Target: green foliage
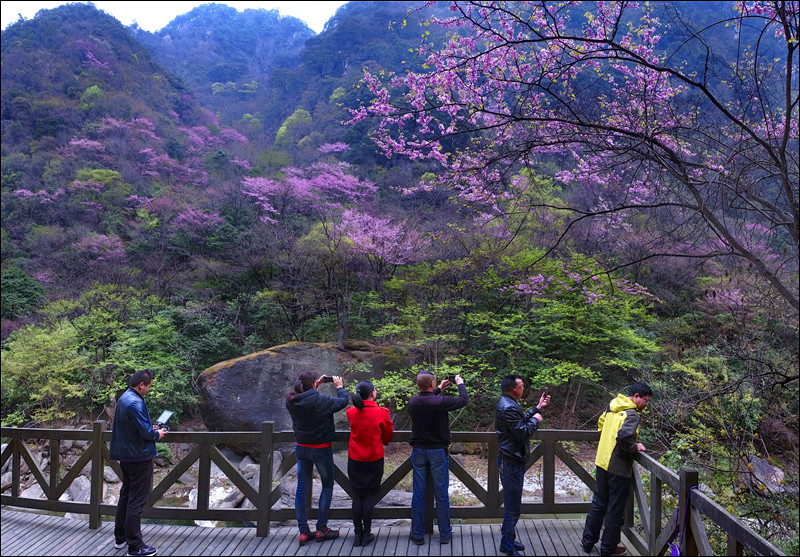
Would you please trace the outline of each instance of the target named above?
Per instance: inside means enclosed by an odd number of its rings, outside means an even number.
[[[41,284],[17,267],[10,267],[3,270],[0,276],[0,295],[2,302],[0,313],[3,319],[14,319],[30,313],[37,307],[44,294],[44,289]]]
[[[51,425],[58,420],[74,418],[80,410],[86,410],[90,399],[87,395],[87,387],[91,389],[89,372],[90,361],[81,348],[79,331],[65,319],[46,326],[27,326],[11,334],[3,346],[2,357],[2,401],[3,423],[18,425],[31,422]]]
[[[345,89],[342,87],[337,87],[331,94],[329,98],[330,103],[331,102],[335,102],[345,97],[346,93]]]
[[[284,146],[298,143],[304,137],[309,133],[313,121],[310,113],[306,109],[299,108],[290,116],[285,120],[276,133],[275,144],[279,146]]]
[[[162,459],[168,463],[172,463],[174,460],[174,454],[169,445],[165,443],[160,443],[156,442],[157,457]]]
[[[230,95],[236,93],[237,89],[236,83],[232,82],[221,83],[219,82],[214,82],[211,87],[213,95]]]
[[[85,90],[80,99],[80,106],[83,111],[88,112],[93,110],[98,107],[99,103],[101,103],[105,96],[105,93],[96,85],[92,85]]]
[[[60,300],[43,307],[44,325],[30,326],[13,333],[4,347],[3,358],[3,399],[8,411],[22,409],[22,415],[38,421],[49,421],[70,417],[104,404],[126,386],[130,374],[139,369],[148,368],[154,370],[157,379],[150,394],[155,403],[176,411],[179,415],[194,408],[197,402],[191,372],[180,354],[179,335],[168,315],[160,311],[161,303],[156,299],[132,288],[96,284],[76,301]]]

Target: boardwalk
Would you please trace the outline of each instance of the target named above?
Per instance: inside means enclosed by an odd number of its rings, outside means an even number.
[[[309,555],[339,555],[346,556],[386,555],[441,556],[500,555],[496,545],[500,537],[500,524],[457,524],[453,526],[453,539],[450,545],[440,545],[436,534],[426,537],[426,544],[419,547],[408,542],[410,526],[393,526],[377,528],[375,542],[368,547],[356,548],[352,546],[352,532],[346,523],[331,523],[335,527],[342,526],[340,538],[331,542],[315,543],[300,547],[296,539],[296,527],[273,527],[269,536],[258,539],[253,528],[210,528],[145,524],[142,529],[146,543],[158,547],[158,555],[274,555],[278,556]],[[113,523],[105,522],[96,530],[88,529],[87,521],[2,509],[1,555],[103,555],[122,556],[126,551],[113,549]],[[527,546],[527,555],[583,555],[577,543],[584,523],[579,519],[526,519],[519,522],[520,541]]]

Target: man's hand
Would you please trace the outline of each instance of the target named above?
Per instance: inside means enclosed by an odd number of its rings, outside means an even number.
[[[333,376],[333,383],[334,387],[338,389],[343,387],[343,380],[341,376]]]
[[[551,399],[550,395],[545,392],[543,392],[541,396],[538,405],[538,409],[542,410],[546,409],[550,404],[550,399]]]
[[[641,443],[638,443],[636,444],[638,451],[643,452],[647,451],[646,450],[645,446]]]
[[[442,390],[443,390],[451,384],[449,380],[450,379],[443,379],[439,385],[439,389]]]
[[[461,375],[460,374],[456,374],[454,380],[455,378],[455,383],[458,385],[464,384],[464,381]]]
[[[541,414],[540,413],[536,413],[530,418],[535,418],[538,422],[540,425],[543,421],[543,418]]]
[[[163,438],[167,433],[167,430],[162,428],[157,430],[159,435],[159,440]]]

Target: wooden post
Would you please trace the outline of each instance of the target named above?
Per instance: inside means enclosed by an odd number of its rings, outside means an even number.
[[[652,472],[650,478],[651,482],[650,505],[650,529],[647,541],[648,547],[648,551],[650,555],[655,555],[659,548],[656,547],[657,541],[660,534],[661,526],[662,499],[663,481]]]
[[[210,456],[210,446],[208,442],[200,442],[199,446],[198,469],[198,494],[196,506],[196,510],[209,510],[210,478],[211,465]]]
[[[731,534],[727,534],[727,555],[739,557],[744,555],[744,546],[734,537]]]
[[[698,485],[698,481],[699,475],[696,469],[683,467],[680,469],[679,486],[679,514],[678,518],[679,536],[683,536],[683,542],[681,548],[681,554],[694,556],[699,554],[697,544],[694,538],[690,523],[691,508],[689,502],[689,496],[690,488]]]
[[[104,468],[103,464],[102,439],[103,433],[105,429],[105,421],[101,420],[96,420],[93,425],[91,448],[92,454],[91,459],[92,463],[90,495],[89,518],[89,529],[95,529],[99,528],[101,524],[100,505],[102,501],[103,483],[104,478],[103,473]]]
[[[270,525],[270,514],[271,508],[270,501],[270,497],[272,489],[273,471],[273,451],[274,445],[273,441],[274,427],[274,422],[262,422],[261,441],[261,454],[259,476],[259,483],[257,509],[257,523],[256,536],[261,537],[265,537],[269,535]]]
[[[499,450],[499,444],[497,436],[495,436],[488,444],[487,480],[487,507],[494,509],[499,507],[501,503],[499,495],[499,468],[498,464]]]
[[[50,475],[48,499],[53,500],[59,500],[56,495],[59,483],[60,459],[60,441],[58,438],[50,439]]]
[[[627,500],[625,504],[624,519],[624,528],[633,528],[634,524],[634,495],[636,488],[635,479],[632,477],[630,481],[629,491]]]
[[[21,462],[20,455],[24,448],[24,443],[22,438],[15,438],[9,442],[16,444],[12,454],[12,497],[19,497],[21,492],[20,478],[21,476]]]
[[[545,439],[543,442],[544,449],[543,462],[543,503],[548,504],[554,504],[555,486],[555,449],[556,441],[551,439]]]

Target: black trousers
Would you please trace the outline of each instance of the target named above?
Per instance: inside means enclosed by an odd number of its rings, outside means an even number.
[[[352,512],[355,534],[371,533],[373,512],[380,487],[384,466],[384,458],[370,462],[362,462],[348,458],[348,473],[353,487],[352,506]]]
[[[591,506],[587,516],[582,541],[584,548],[594,546],[600,538],[601,528],[605,522],[600,548],[600,555],[611,555],[615,550],[621,539],[621,530],[624,523],[625,508],[630,494],[631,482],[630,478],[610,474],[604,469],[596,467],[596,486]]]
[[[136,551],[144,544],[141,532],[141,515],[146,504],[147,498],[152,489],[153,469],[153,459],[140,462],[119,462],[123,473],[122,484],[115,519],[114,535],[117,541],[126,541],[130,550]]]

